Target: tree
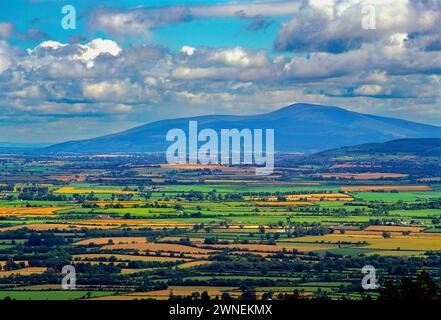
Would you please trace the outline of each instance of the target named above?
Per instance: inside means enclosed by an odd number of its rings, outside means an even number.
[[[391,237],[391,233],[389,232],[384,231],[382,235],[384,239],[390,238]]]
[[[207,291],[203,291],[200,298],[203,301],[207,301],[211,300],[211,299]]]

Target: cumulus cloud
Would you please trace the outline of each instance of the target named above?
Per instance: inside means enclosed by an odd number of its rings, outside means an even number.
[[[96,39],[84,44],[72,44],[46,40],[34,48],[23,51],[17,50],[0,40],[0,97],[3,115],[7,117],[34,117],[39,120],[42,116],[61,117],[108,117],[116,122],[125,117],[124,123],[146,122],[159,118],[211,113],[252,113],[266,111],[292,103],[303,102],[330,104],[345,106],[357,111],[370,112],[394,116],[393,110],[400,108],[407,115],[411,115],[413,109],[417,119],[441,117],[439,108],[435,107],[441,98],[441,52],[426,49],[420,46],[409,46],[407,35],[400,33],[395,33],[376,42],[361,43],[361,47],[336,54],[318,51],[307,54],[273,56],[268,50],[254,50],[241,47],[223,48],[195,47],[185,46],[177,52],[157,46],[128,45],[124,47],[114,40]]]
[[[194,19],[213,18],[233,18],[246,19],[250,21],[246,28],[252,31],[264,29],[270,26],[273,22],[269,17],[287,16],[298,11],[300,5],[300,1],[266,1],[268,2],[246,3],[233,2],[229,3],[206,5],[185,5],[157,7],[139,7],[127,9],[102,8],[96,9],[89,13],[87,19],[89,28],[93,30],[100,30],[105,32],[110,35],[123,39],[130,38],[140,38],[147,39],[151,38],[153,30],[167,26],[176,23],[181,23],[190,21]]]
[[[181,48],[181,52],[189,56],[193,55],[195,50],[195,48],[188,46],[184,46]]]
[[[441,29],[441,2],[434,0],[417,0],[413,1],[391,0],[372,0],[367,2],[352,0],[332,0],[326,1],[310,0],[304,2],[303,6],[299,12],[293,15],[291,20],[283,23],[274,43],[275,49],[279,51],[310,52],[318,51],[336,53],[359,49],[365,43],[374,43],[380,40],[390,39],[394,34],[405,34],[410,40],[409,44],[419,44],[429,48],[437,47],[439,40],[437,36]],[[370,12],[365,10],[367,4],[374,9],[375,29],[363,29],[363,21]]]
[[[172,6],[174,7],[154,8],[144,8],[142,7],[131,9],[120,10],[107,8],[94,10],[89,16],[88,22],[89,28],[94,29],[102,30],[111,35],[121,38],[132,37],[132,36],[150,38],[151,34],[151,30],[168,25],[172,23],[189,21],[192,17],[189,7],[184,6]]]

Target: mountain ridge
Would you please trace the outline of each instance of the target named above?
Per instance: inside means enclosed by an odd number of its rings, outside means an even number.
[[[275,149],[279,152],[297,152],[310,153],[347,146],[369,143],[382,142],[404,138],[441,138],[441,127],[413,122],[406,120],[371,115],[347,110],[339,107],[310,104],[293,104],[268,113],[253,115],[212,115],[160,120],[123,131],[91,139],[70,141],[43,148],[41,152],[58,153],[126,153],[165,152],[169,144],[165,139],[167,131],[173,128],[179,128],[188,132],[188,121],[198,121],[198,129],[211,128],[218,132],[222,129],[244,128],[255,129],[275,129]]]

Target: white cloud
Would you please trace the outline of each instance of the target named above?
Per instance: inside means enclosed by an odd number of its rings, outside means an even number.
[[[289,21],[283,23],[275,42],[275,49],[283,51],[323,51],[337,53],[360,48],[363,43],[374,43],[380,40],[395,39],[395,35],[404,35],[405,37],[419,33],[424,34],[438,34],[441,29],[441,3],[437,1],[429,1],[417,0],[413,1],[393,0],[371,0],[367,2],[352,0],[311,0],[304,3],[304,7]],[[365,4],[372,5],[375,9],[376,30],[366,30],[361,26],[365,15],[362,10]]]
[[[212,62],[217,63],[222,63],[226,65],[234,66],[239,67],[263,67],[269,63],[267,55],[264,51],[255,52],[246,50],[240,47],[236,47],[231,49],[224,49],[209,51],[206,56],[206,61],[210,63]]]
[[[359,95],[376,96],[382,94],[390,94],[390,91],[386,90],[380,85],[363,85],[358,88],[357,87],[354,91],[355,94]]]
[[[152,35],[152,30],[170,25],[174,23],[180,23],[189,21],[194,19],[213,18],[247,18],[252,19],[256,17],[275,17],[288,16],[298,11],[301,6],[301,0],[283,0],[281,1],[268,1],[245,3],[233,2],[208,5],[185,5],[154,7],[139,7],[127,9],[117,9],[103,8],[97,9],[90,13],[88,17],[88,25],[90,29],[103,31],[111,35],[122,39],[124,38],[151,39]]]
[[[192,47],[188,46],[183,46],[180,51],[185,54],[189,56],[192,56],[194,53],[196,49]]]

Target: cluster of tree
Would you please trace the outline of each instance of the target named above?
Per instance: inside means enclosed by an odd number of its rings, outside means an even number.
[[[404,300],[411,301],[436,300],[441,300],[441,296],[439,292],[439,288],[427,272],[423,271],[414,279],[410,277],[404,277],[398,283],[391,280],[386,280],[380,294],[379,300]]]

